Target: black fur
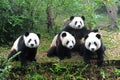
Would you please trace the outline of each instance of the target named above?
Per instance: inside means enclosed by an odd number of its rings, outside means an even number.
[[[69,25],[65,27],[62,31],[66,31],[73,35],[77,41],[78,43],[79,41],[79,40],[83,38],[86,33],[88,33],[88,31],[86,27],[84,27],[81,29],[75,29],[71,27]]]
[[[59,41],[55,43],[60,43],[55,47],[51,47],[48,52],[48,57],[52,56],[56,56],[57,55],[59,57],[63,57],[64,58],[66,56],[70,58],[71,56],[70,52],[79,52],[79,53],[82,57],[83,53],[81,52],[82,48],[81,45],[81,41],[80,40],[87,34],[92,31],[98,32],[97,28],[96,30],[88,30],[85,25],[82,29],[76,29],[72,28],[69,24],[62,30],[61,30],[59,34],[63,31],[66,31],[73,35],[75,37],[76,43],[73,49],[71,50],[67,49],[63,46],[62,45],[60,41],[59,36],[58,36],[57,40]],[[71,22],[74,18],[74,16],[71,16],[70,19]],[[84,16],[80,17],[84,20],[85,20],[85,17]]]
[[[71,16],[70,19],[71,22],[74,18],[74,16]]]
[[[8,60],[10,58],[15,54],[20,51],[22,52],[12,60],[17,60],[22,61],[20,62],[24,65],[26,65],[26,61],[36,61],[35,57],[37,52],[37,48],[30,48],[26,47],[24,41],[23,36],[21,36],[18,42],[18,51],[15,50],[11,51],[9,55],[8,56]]]
[[[81,39],[85,37],[88,33],[93,32],[98,32],[98,29],[88,30],[86,26],[85,26],[81,29],[75,29],[70,26],[70,25],[68,25],[61,31],[66,31],[73,35],[75,37],[76,43],[76,44],[72,50],[74,52],[78,52],[80,55],[81,57],[83,54],[82,52],[81,54],[81,49],[82,47],[81,46],[82,42],[81,44]],[[84,17],[83,16],[83,18],[84,18]]]
[[[85,21],[85,17],[83,16],[80,17],[84,20],[82,21]]]
[[[95,64],[99,65],[97,66],[102,66],[104,59],[104,57],[105,53],[104,53],[106,49],[102,42],[102,39],[101,42],[101,46],[97,51],[93,52],[89,50],[85,47],[85,43],[84,42],[81,48],[81,51],[79,52],[83,53],[83,58],[85,62],[89,64],[90,63],[92,62],[90,61],[95,61]],[[98,33],[96,37],[98,36],[99,39],[101,39],[101,37]],[[85,38],[86,40],[88,37],[88,35],[86,35]]]
[[[70,51],[71,53],[70,49],[67,48],[63,46],[61,41],[60,38],[60,33],[59,33],[57,38],[56,45],[55,47],[52,47],[48,50],[47,55],[49,57],[57,56],[60,60],[63,60],[65,58],[71,58],[71,56]]]
[[[55,46],[53,47],[52,47],[48,50],[47,54],[48,52],[47,56],[49,57],[53,57],[58,55],[57,54],[56,51],[57,53],[56,48]]]
[[[18,52],[16,50],[12,50],[8,56],[8,58],[9,60],[12,56],[13,58],[13,54],[14,55]],[[12,60],[18,60],[18,58],[16,57]]]
[[[76,44],[72,50],[74,52],[80,52],[81,48],[81,44],[80,40],[87,34],[91,31],[89,30],[85,27],[84,27],[81,29],[75,29],[69,26],[69,25],[65,27],[62,31],[66,31],[73,35],[75,37],[76,43]],[[82,55],[82,53],[78,53],[81,55]]]

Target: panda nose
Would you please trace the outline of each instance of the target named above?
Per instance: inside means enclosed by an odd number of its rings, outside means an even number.
[[[72,46],[68,46],[71,48],[72,48]]]
[[[31,44],[32,48],[34,45],[35,44]]]
[[[77,26],[80,27],[80,25]]]
[[[91,47],[91,51],[94,51],[96,49],[92,48]]]

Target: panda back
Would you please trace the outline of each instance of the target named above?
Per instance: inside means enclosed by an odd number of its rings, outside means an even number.
[[[22,36],[19,36],[14,43],[11,49],[11,51],[14,50],[18,51],[18,44],[21,37]]]
[[[53,39],[51,45],[51,47],[56,46],[56,40],[57,42],[58,33]]]

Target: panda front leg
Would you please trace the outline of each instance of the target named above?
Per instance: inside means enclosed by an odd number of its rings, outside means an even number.
[[[66,53],[65,53],[67,58],[70,59],[71,58],[71,54],[69,49]]]
[[[104,58],[104,53],[102,52],[100,53],[98,53],[97,65],[100,66],[104,65],[103,64]]]
[[[57,54],[57,57],[61,60],[63,60],[65,58],[64,55],[64,50],[60,48],[57,48],[57,52],[56,50]]]
[[[52,57],[57,56],[56,51],[57,53],[55,45],[54,47],[52,47],[47,51],[47,55],[48,57]]]
[[[84,45],[81,45],[79,42],[78,45],[77,43],[73,49],[73,51],[77,52],[76,51],[78,52],[80,56],[83,56],[84,50],[83,52],[84,48]]]
[[[18,56],[18,58],[21,63],[21,65],[25,66],[26,65],[27,65],[26,59],[24,54],[25,53],[21,51],[21,52]]]
[[[35,57],[37,53],[37,49],[34,50],[30,52],[31,55],[28,54],[28,60],[31,61],[36,61]]]
[[[9,54],[7,58],[8,60],[14,56],[17,52],[16,50],[12,50]],[[16,60],[17,61],[18,60],[18,56],[16,56],[11,60]]]
[[[58,55],[57,55],[60,60],[63,60],[64,58],[64,57],[63,53],[59,52]]]
[[[83,58],[85,63],[90,64],[90,59],[91,57],[88,52],[84,52],[83,54]]]

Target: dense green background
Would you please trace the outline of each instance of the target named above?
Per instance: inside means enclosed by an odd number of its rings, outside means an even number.
[[[0,0],[0,44],[7,44],[10,42],[15,40],[16,38],[17,37],[27,31],[29,31],[41,33],[40,31],[41,27],[43,29],[44,27],[47,33],[47,29],[48,17],[47,19],[48,14],[46,12],[47,8],[50,7],[50,11],[52,16],[54,20],[53,28],[55,33],[59,31],[58,30],[64,27],[63,24],[65,20],[69,19],[69,17],[73,15],[76,16],[80,16],[84,15],[86,19],[85,23],[88,28],[93,28],[97,27],[97,28],[101,26],[101,24],[103,24],[102,27],[106,27],[110,24],[108,24],[108,20],[106,12],[105,3],[111,5],[118,0],[111,0],[107,2],[107,0],[102,1],[102,0],[64,0]],[[119,0],[118,3],[119,5]]]

